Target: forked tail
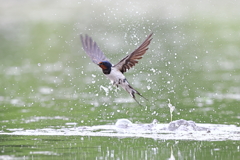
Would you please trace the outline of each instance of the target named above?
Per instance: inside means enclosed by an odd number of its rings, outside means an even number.
[[[135,96],[135,94],[137,94],[146,100],[149,100],[146,98],[131,86],[129,84],[128,87],[127,86],[126,90],[138,104],[142,106],[136,99]]]

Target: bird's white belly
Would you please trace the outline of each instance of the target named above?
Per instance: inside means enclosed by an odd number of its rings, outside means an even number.
[[[106,74],[107,77],[112,81],[114,85],[122,85],[124,83],[128,83],[124,75],[118,70],[117,70],[113,67],[110,73],[111,74]]]

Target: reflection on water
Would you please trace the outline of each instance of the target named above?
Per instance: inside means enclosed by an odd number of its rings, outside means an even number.
[[[23,159],[34,158],[58,159],[61,157],[65,159],[134,159],[160,159],[158,158],[165,159],[173,158],[180,159],[197,159],[202,159],[207,157],[209,159],[239,159],[239,145],[236,143],[229,143],[226,141],[211,142],[203,141],[187,141],[165,140],[156,140],[148,138],[123,138],[105,137],[71,136],[26,136],[22,139],[16,136],[0,136],[9,142],[7,143],[3,141],[0,146],[1,152],[1,158],[5,158],[10,157]]]

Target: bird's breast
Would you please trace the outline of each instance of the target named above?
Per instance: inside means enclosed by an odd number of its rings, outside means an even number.
[[[113,67],[112,66],[110,74],[106,74],[106,75],[111,81],[116,82],[120,80],[118,79],[122,80],[126,79],[124,75],[121,73],[123,72],[121,72],[115,68]]]

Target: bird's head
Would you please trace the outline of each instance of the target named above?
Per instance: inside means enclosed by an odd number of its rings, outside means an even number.
[[[98,63],[99,67],[103,68],[102,69],[104,74],[109,74],[111,71],[112,64],[110,62],[106,61],[101,61],[103,62]]]
[[[100,67],[104,70],[110,69],[112,66],[113,65],[109,62],[107,61],[103,61],[98,64],[99,66]]]

